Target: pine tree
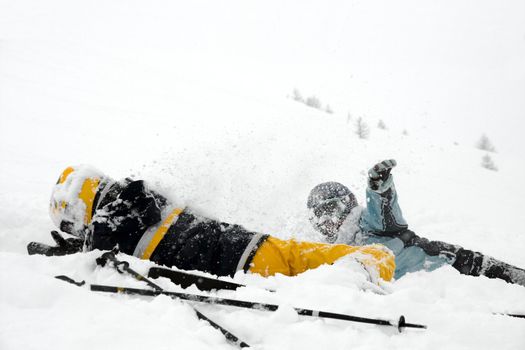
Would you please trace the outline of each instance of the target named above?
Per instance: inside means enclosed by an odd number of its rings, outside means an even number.
[[[489,139],[484,133],[479,140],[477,144],[477,148],[488,152],[496,152],[496,150],[495,148]]]
[[[488,153],[482,157],[482,159],[481,166],[489,170],[496,171],[499,169],[497,167]]]
[[[384,120],[379,120],[378,124],[377,125],[378,128],[384,130],[388,129],[387,128],[384,122],[382,121]]]
[[[355,132],[358,136],[359,138],[364,139],[368,139],[370,132],[370,130],[368,126],[361,116],[356,120],[355,127]]]
[[[293,100],[304,103],[304,99],[301,94],[299,90],[296,87],[293,91],[293,97],[292,95]]]
[[[307,98],[305,103],[309,106],[317,109],[321,109],[321,101],[315,96],[311,96]]]

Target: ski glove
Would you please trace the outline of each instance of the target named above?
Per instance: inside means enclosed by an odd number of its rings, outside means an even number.
[[[57,246],[50,246],[42,243],[36,242],[30,242],[27,246],[27,248],[29,255],[39,254],[49,256],[60,256],[64,255],[73,254],[82,251],[83,246],[84,242],[83,239],[77,238],[68,238],[66,239],[60,235],[57,231],[51,231],[51,235]]]
[[[368,172],[368,182],[370,189],[376,192],[381,193],[385,192],[389,188],[391,187],[393,181],[390,173],[393,167],[397,166],[397,162],[393,159],[385,160],[381,162],[374,165]]]

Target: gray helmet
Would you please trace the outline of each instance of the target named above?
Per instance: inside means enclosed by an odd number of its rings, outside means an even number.
[[[328,241],[332,242],[337,239],[337,231],[353,208],[355,208],[358,204],[354,194],[345,186],[337,182],[325,182],[314,187],[309,194],[307,202],[307,206],[310,211],[310,221],[316,230],[325,235]]]

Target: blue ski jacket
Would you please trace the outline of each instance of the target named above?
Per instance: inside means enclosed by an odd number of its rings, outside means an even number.
[[[362,245],[378,243],[387,246],[395,255],[396,269],[394,278],[399,278],[410,272],[422,270],[431,271],[446,264],[452,264],[455,259],[454,251],[459,247],[436,241],[429,241],[410,231],[399,206],[397,193],[393,181],[391,174],[382,192],[374,191],[368,187],[366,191],[366,207],[355,207],[340,228],[336,243],[341,243],[353,245]]]

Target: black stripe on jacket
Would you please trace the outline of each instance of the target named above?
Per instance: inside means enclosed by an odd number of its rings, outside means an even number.
[[[267,239],[269,235],[259,235],[249,231],[241,226],[224,223],[198,216],[186,210],[181,214],[177,220],[170,228],[149,259],[161,265],[173,266],[186,270],[198,270],[221,276],[229,275],[233,276],[238,269],[238,264],[246,249],[251,248],[246,261],[240,268],[246,270],[260,245]],[[251,241],[255,238],[260,237],[256,243]]]

